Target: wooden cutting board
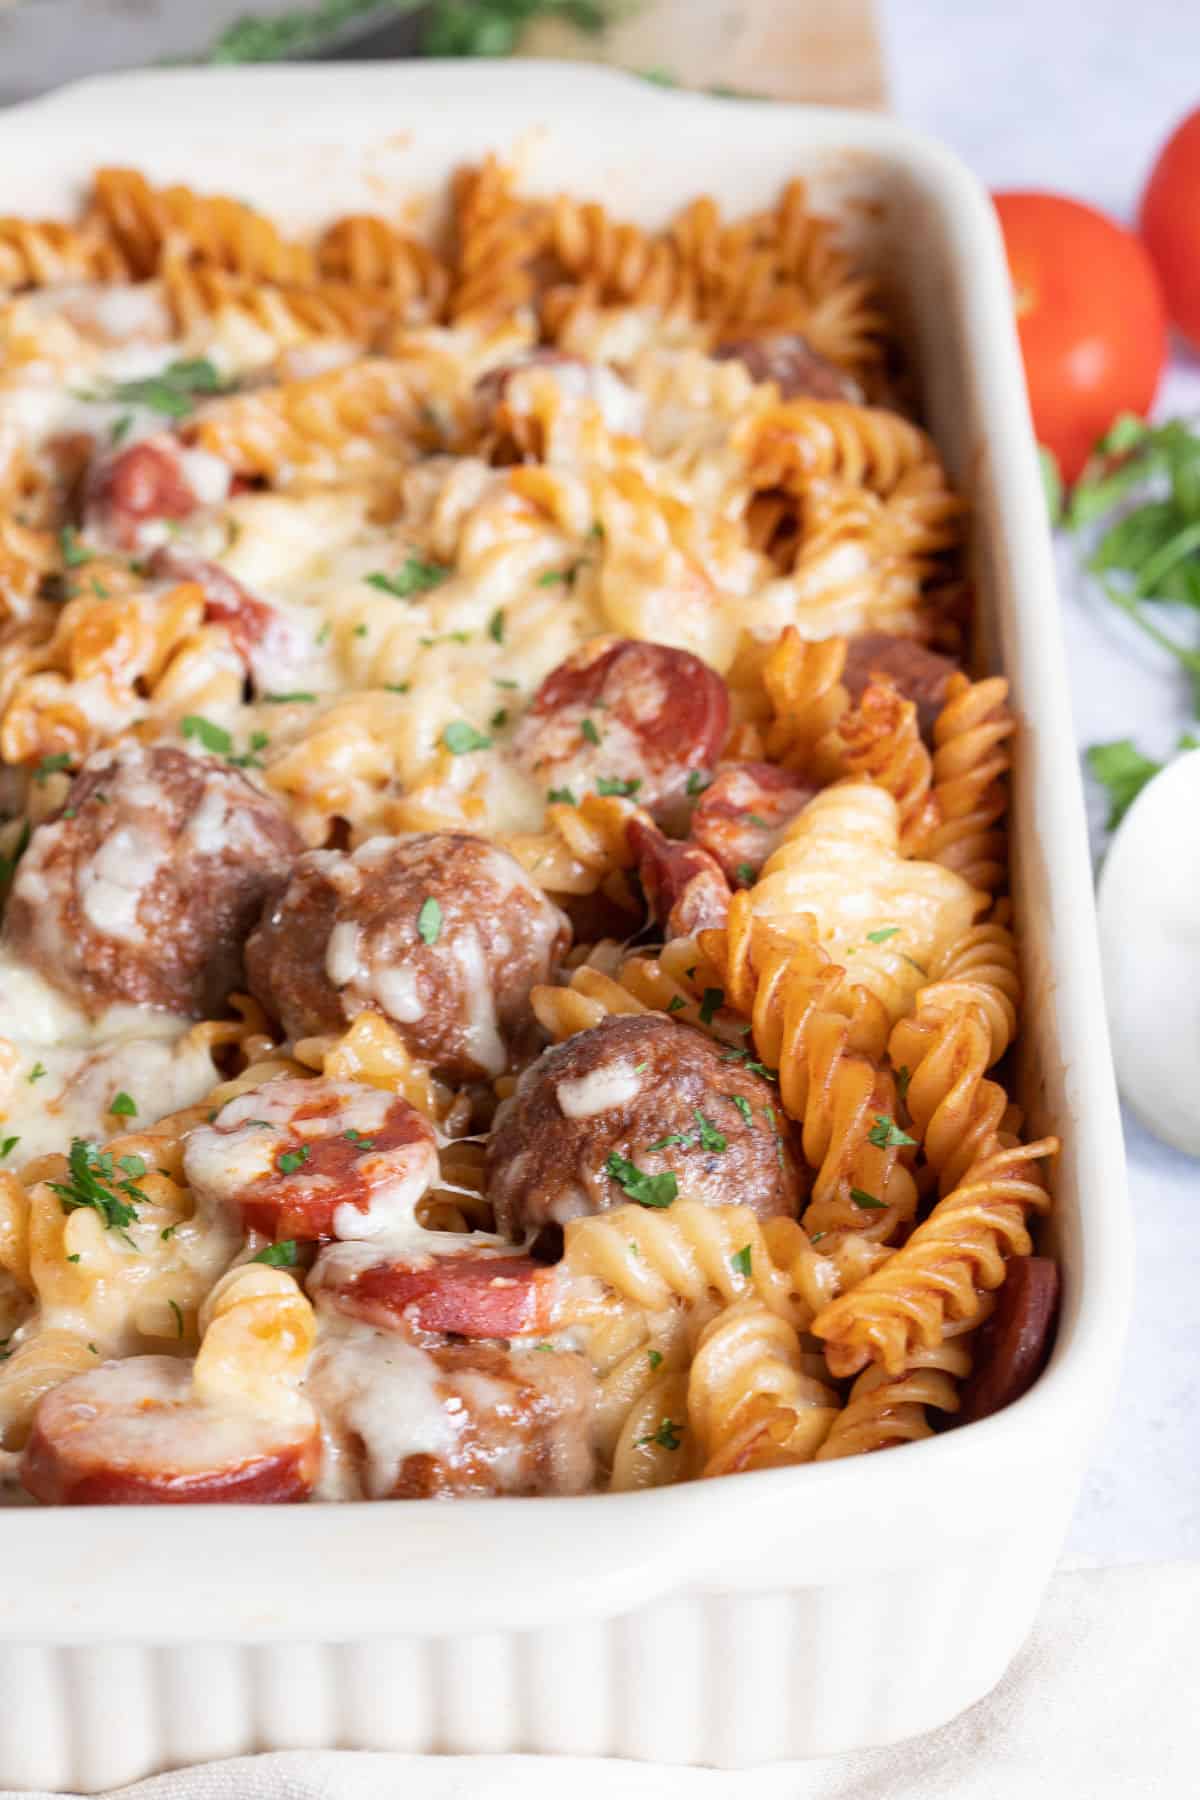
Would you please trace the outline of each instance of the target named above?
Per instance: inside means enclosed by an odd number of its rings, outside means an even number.
[[[528,28],[521,42],[521,53],[601,61],[671,80],[690,88],[725,87],[774,99],[877,108],[886,106],[886,87],[873,0],[648,0],[597,36],[582,33],[558,21],[540,21]]]

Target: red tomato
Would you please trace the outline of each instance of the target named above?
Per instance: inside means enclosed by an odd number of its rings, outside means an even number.
[[[1163,298],[1151,259],[1138,239],[1096,210],[1058,195],[1013,191],[994,196],[1013,282],[1018,327],[1037,439],[1057,456],[1063,477],[1070,482],[1080,474],[1095,443],[1120,412],[1146,413],[1152,404],[1167,353],[1166,318]]]
[[[1200,349],[1200,107],[1182,121],[1161,151],[1142,196],[1139,214],[1139,230],[1159,273],[1171,319],[1195,348]]]

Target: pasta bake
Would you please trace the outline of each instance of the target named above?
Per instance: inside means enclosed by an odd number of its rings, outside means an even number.
[[[384,215],[346,215],[299,241],[246,204],[101,168],[75,222],[0,218],[0,699],[5,907],[0,944],[0,1440],[11,1493],[46,1503],[346,1500],[624,1491],[910,1444],[1015,1400],[1039,1373],[1052,1333],[1058,1276],[1030,1234],[1049,1204],[1054,1139],[1030,1140],[998,1070],[1018,1031],[1021,991],[1007,861],[1008,770],[1020,746],[1002,677],[973,678],[963,503],[915,412],[913,383],[879,288],[794,181],[765,212],[730,220],[703,198],[651,233],[578,198],[531,195],[496,158],[457,174],[443,236],[425,241]]]

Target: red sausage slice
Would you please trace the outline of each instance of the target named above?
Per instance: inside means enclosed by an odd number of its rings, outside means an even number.
[[[387,1227],[409,1224],[416,1203],[439,1172],[434,1135],[426,1119],[402,1098],[365,1084],[329,1080],[277,1077],[227,1103],[213,1120],[187,1134],[183,1162],[189,1183],[205,1207],[233,1209],[246,1229],[256,1230],[278,1241],[368,1237]]]
[[[720,767],[714,780],[701,796],[692,816],[691,838],[716,860],[732,882],[743,886],[755,879],[763,863],[775,848],[780,830],[803,809],[818,790],[791,773],[766,762],[743,762]]]
[[[544,680],[513,740],[516,759],[546,790],[568,788],[577,798],[589,790],[624,792],[666,824],[672,807],[684,799],[689,774],[713,765],[729,731],[729,694],[721,677],[691,653],[664,645],[600,637],[569,658]]]
[[[926,738],[930,737],[935,720],[944,703],[947,682],[959,666],[954,660],[931,650],[914,640],[885,633],[867,633],[849,639],[843,681],[856,705],[870,682],[878,675],[888,677],[904,697],[916,703],[920,728]]]
[[[336,1254],[314,1270],[310,1285],[332,1299],[339,1309],[380,1327],[396,1329],[408,1324],[433,1332],[448,1333],[471,1339],[508,1339],[551,1330],[557,1279],[553,1267],[507,1251],[476,1251],[469,1254],[402,1259],[383,1259],[360,1268],[339,1268]]]
[[[700,930],[724,925],[731,895],[728,882],[714,858],[697,845],[670,839],[655,827],[636,818],[630,822],[627,834],[649,910],[669,938],[693,936]]]
[[[124,550],[137,549],[140,529],[151,520],[184,519],[201,504],[181,465],[181,445],[167,433],[139,441],[95,466],[87,487],[87,529],[108,535]]]
[[[1056,1264],[1050,1258],[1032,1256],[1011,1258],[993,1313],[980,1330],[974,1371],[964,1385],[959,1419],[964,1422],[982,1419],[1012,1403],[1028,1390],[1043,1368],[1049,1354],[1059,1298],[1060,1282]]]
[[[843,370],[814,350],[805,337],[797,333],[777,333],[727,341],[711,352],[716,360],[741,360],[755,382],[775,381],[783,400],[806,398],[862,402],[863,393],[857,382]]]
[[[234,648],[253,677],[257,690],[285,692],[299,671],[306,645],[295,627],[277,608],[253,595],[219,565],[166,544],[155,551],[149,562],[150,573],[156,577],[194,582],[204,590],[206,622],[225,625]]]
[[[321,1461],[319,1427],[311,1409],[300,1405],[292,1417],[275,1417],[210,1406],[192,1398],[191,1363],[171,1357],[147,1356],[106,1363],[51,1390],[39,1403],[19,1474],[26,1491],[47,1504],[290,1503],[308,1498]]]

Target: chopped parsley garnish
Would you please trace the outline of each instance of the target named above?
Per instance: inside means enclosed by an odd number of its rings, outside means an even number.
[[[508,722],[508,712],[506,708],[499,708],[491,717],[489,721],[489,727],[493,732],[502,729]]]
[[[724,1095],[735,1107],[747,1125],[753,1127],[753,1117],[751,1105],[744,1095]]]
[[[759,814],[752,812],[746,815],[747,822],[757,827],[765,829],[770,829],[770,822]]]
[[[662,1353],[654,1348],[647,1351],[647,1360],[651,1370],[656,1370],[661,1364],[663,1360]]]
[[[895,1073],[896,1086],[899,1097],[902,1102],[906,1100],[911,1077],[911,1070],[906,1066],[901,1066]]]
[[[380,571],[369,574],[365,578],[368,585],[397,598],[408,598],[436,587],[446,580],[450,572],[445,566],[424,560],[411,555],[395,574]]]
[[[109,589],[103,585],[99,579],[93,576],[90,583],[93,593],[98,597],[102,599],[106,599],[111,596]]]
[[[11,1152],[20,1141],[19,1135],[13,1135],[4,1139],[0,1146],[0,1160],[6,1159]]]
[[[297,1240],[283,1240],[266,1246],[251,1259],[253,1262],[275,1267],[293,1268],[297,1261]]]
[[[876,1122],[868,1134],[868,1142],[879,1148],[889,1148],[915,1145],[917,1140],[902,1131],[888,1115],[876,1115]]]
[[[45,1076],[48,1072],[46,1068],[39,1059],[35,1063],[27,1079],[29,1084],[33,1084]]]
[[[375,1145],[375,1139],[359,1132],[354,1128],[347,1128],[343,1135],[346,1140],[359,1149],[365,1151],[373,1149]]]
[[[751,1246],[747,1244],[729,1258],[730,1265],[734,1272],[746,1277],[751,1274],[752,1254]]]
[[[826,1237],[828,1233],[824,1231],[818,1231],[811,1234],[809,1239],[810,1243],[814,1244]]]
[[[177,1230],[177,1225],[172,1225],[164,1228],[160,1232],[160,1239],[165,1242],[170,1240]]]
[[[442,743],[453,755],[457,755],[490,748],[492,742],[491,738],[480,732],[466,721],[455,721],[445,726],[442,735]]]
[[[135,1117],[138,1111],[137,1105],[128,1093],[122,1090],[116,1094],[108,1109],[110,1113],[118,1116]]]
[[[519,687],[519,683],[513,679],[498,677],[493,677],[494,684],[499,687],[506,690],[516,691]]]
[[[229,755],[233,746],[233,738],[227,730],[201,715],[187,715],[181,720],[180,731],[185,739],[198,741],[205,749],[214,754]]]
[[[308,1159],[310,1152],[308,1146],[301,1146],[296,1150],[279,1153],[276,1162],[276,1166],[279,1172],[286,1175],[290,1174],[301,1168]]]
[[[672,1451],[678,1450],[681,1444],[684,1426],[664,1417],[656,1431],[637,1440],[639,1446],[655,1444],[662,1448]]]
[[[184,1322],[182,1310],[174,1299],[168,1299],[168,1304],[174,1314],[176,1325],[177,1338],[182,1339],[184,1335]]]
[[[562,583],[568,583],[573,580],[577,565],[568,570],[549,570],[542,573],[537,579],[536,586],[545,587]]]
[[[874,944],[881,944],[898,934],[900,928],[895,926],[889,926],[867,933],[867,942]]]
[[[699,1109],[694,1109],[694,1116],[697,1122],[699,1144],[702,1149],[719,1154],[727,1149],[727,1138],[703,1114]]]
[[[34,778],[39,785],[44,785],[51,774],[63,771],[69,768],[72,760],[71,754],[67,752],[61,752],[44,756],[40,761],[35,771]]]
[[[133,423],[132,415],[126,413],[118,417],[114,422],[110,430],[110,444],[114,447],[119,446],[132,427]]]
[[[270,692],[263,694],[262,698],[266,703],[279,705],[293,703],[315,703],[317,698],[316,694],[308,691],[291,691],[289,692]]]
[[[322,626],[315,639],[315,644],[318,646],[324,645],[328,640],[331,634],[332,627],[331,622],[326,621]]]
[[[404,681],[399,683],[384,683],[384,690],[392,693],[403,694],[408,694],[411,689],[411,681]]]
[[[125,1176],[137,1181],[145,1175],[147,1166],[143,1157],[136,1155],[126,1155],[118,1158],[116,1166],[121,1169]]]
[[[140,406],[172,418],[185,418],[193,409],[197,395],[220,393],[222,383],[214,365],[207,357],[174,362],[157,375],[115,383],[108,397],[122,404]]]
[[[584,717],[580,727],[581,734],[585,740],[594,746],[599,746],[601,742],[600,734],[593,720],[589,717]]]
[[[692,1141],[688,1135],[677,1133],[671,1133],[646,1146],[646,1153],[656,1153],[674,1145],[687,1145]]]
[[[686,786],[686,794],[693,797],[702,793],[711,785],[712,779],[708,772],[703,770],[692,770],[688,776]]]
[[[701,1022],[706,1025],[711,1024],[715,1013],[723,1007],[725,1000],[725,991],[720,988],[711,987],[704,990],[699,1011]]]
[[[62,527],[58,535],[60,550],[66,567],[79,567],[92,559],[94,553],[81,542],[74,527],[68,524]]]
[[[638,1204],[649,1208],[666,1209],[673,1203],[678,1193],[678,1179],[673,1171],[651,1175],[639,1169],[635,1163],[612,1151],[604,1164],[605,1173],[619,1184],[627,1196]]]
[[[231,765],[241,768],[260,768],[264,766],[259,753],[269,745],[270,739],[266,733],[259,731],[251,733],[247,752],[227,755],[226,759]]]
[[[505,614],[503,609],[497,609],[492,614],[488,624],[488,635],[496,644],[503,644],[505,631]]]
[[[753,886],[756,878],[756,872],[753,865],[747,862],[742,862],[737,865],[735,873],[740,883],[745,887]]]
[[[353,634],[356,638],[366,638],[368,635],[368,626],[364,623],[360,623],[354,627]]]
[[[577,807],[578,802],[575,795],[569,787],[560,787],[548,789],[547,800],[549,804],[566,804]]]
[[[77,1137],[72,1139],[68,1160],[69,1181],[48,1183],[59,1198],[63,1211],[67,1213],[86,1207],[94,1209],[102,1218],[106,1228],[121,1230],[138,1218],[131,1200],[145,1201],[147,1197],[130,1179],[115,1179],[112,1153],[102,1153],[94,1142]]]
[[[850,1191],[850,1196],[853,1202],[861,1208],[871,1210],[886,1210],[886,1202],[864,1190],[851,1186]]]
[[[771,1069],[760,1061],[753,1060],[748,1049],[731,1049],[722,1053],[721,1061],[729,1063],[742,1063],[748,1072],[759,1075],[772,1082],[778,1082],[778,1071]]]
[[[68,1263],[77,1264],[81,1261],[81,1253],[74,1253],[68,1255],[66,1259]]]
[[[666,1010],[668,1014],[672,1014],[684,1010],[686,1006],[686,1002],[682,996],[678,995],[673,995],[669,1001]]]
[[[641,778],[628,779],[600,776],[596,782],[596,791],[601,796],[611,796],[629,798],[635,796],[641,785]]]
[[[424,943],[431,946],[437,941],[441,931],[443,920],[442,908],[436,898],[429,896],[423,902],[419,910],[417,921],[418,934]]]

